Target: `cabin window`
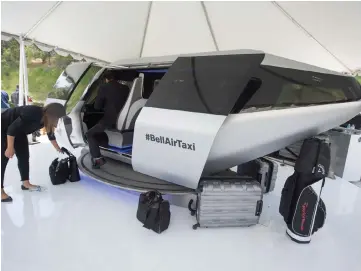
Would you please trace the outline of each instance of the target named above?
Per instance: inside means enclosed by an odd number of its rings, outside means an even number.
[[[289,69],[274,67],[262,67],[255,72],[254,76],[261,79],[262,83],[259,88],[248,100],[241,110],[252,108],[259,109],[279,107],[285,107],[293,105],[298,106],[317,105],[350,101],[361,99],[361,92],[360,87],[356,85],[353,78],[329,74],[322,74],[314,72]]]
[[[74,90],[73,91],[66,105],[66,114],[70,113],[72,109],[73,109],[80,99],[86,88],[89,84],[95,75],[101,68],[96,66],[91,66],[86,72],[80,80],[78,84]]]
[[[262,80],[258,78],[252,77],[248,82],[246,86],[241,94],[237,100],[237,101],[231,112],[231,114],[239,113],[244,107],[248,102],[261,86],[262,84]]]
[[[343,90],[342,89],[332,88],[319,87],[309,86],[300,85],[300,84],[287,83],[283,85],[283,86],[275,106],[290,105],[298,105],[319,104],[339,102],[346,101],[348,100]]]
[[[139,77],[139,73],[135,70],[113,70],[115,75],[116,79],[119,83],[124,85],[131,89],[133,82],[135,78]],[[107,70],[104,70],[102,74],[93,82],[83,99],[85,100],[86,104],[93,104],[98,94],[99,89],[101,85],[105,83],[105,80],[103,76]]]
[[[75,83],[74,79],[65,71],[64,70],[57,80],[54,86],[53,85],[53,90],[48,94],[48,98],[58,99],[63,100],[67,100],[69,94],[76,82]]]
[[[155,71],[150,70],[144,72],[144,79],[143,98],[145,99],[149,99],[155,88],[163,77],[166,72],[166,70],[153,70]]]

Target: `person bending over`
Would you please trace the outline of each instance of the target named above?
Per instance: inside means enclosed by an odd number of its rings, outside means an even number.
[[[90,152],[92,158],[93,168],[99,168],[104,165],[106,161],[101,155],[99,147],[100,143],[98,139],[100,134],[104,133],[106,128],[107,129],[114,127],[116,124],[118,116],[126,101],[130,91],[129,88],[123,85],[116,81],[114,73],[111,71],[107,71],[104,76],[105,80],[105,84],[101,85],[99,89],[98,94],[95,101],[94,108],[96,110],[103,110],[104,114],[103,118],[94,126],[86,133],[89,146]]]
[[[46,130],[50,141],[57,151],[62,152],[56,141],[54,134],[54,130],[60,118],[66,115],[64,106],[58,103],[52,103],[43,107],[31,105],[9,108],[1,114],[1,150],[2,154],[1,159],[1,202],[11,202],[12,198],[5,193],[3,183],[4,185],[4,179],[5,171],[8,161],[16,154],[18,161],[18,166],[22,183],[21,188],[23,190],[36,191],[42,191],[42,187],[34,185],[29,182],[29,148],[27,136],[29,134],[44,127]]]

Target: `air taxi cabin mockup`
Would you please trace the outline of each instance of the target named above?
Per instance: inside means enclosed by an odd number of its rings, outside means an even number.
[[[324,69],[257,51],[231,51],[190,55],[150,58],[118,62],[106,67],[101,67],[91,63],[77,63],[69,65],[56,82],[47,102],[59,102],[65,104],[68,114],[59,124],[57,134],[58,141],[78,156],[79,166],[82,173],[100,181],[117,186],[139,191],[154,189],[171,193],[183,193],[197,188],[200,177],[205,174],[212,174],[269,154],[295,142],[331,129],[349,120],[361,111],[361,91],[359,83],[352,77]],[[102,146],[102,154],[110,158],[104,168],[96,170],[92,169],[85,134],[102,117],[102,113],[91,109],[96,97],[99,86],[103,81],[102,74],[108,69],[113,69],[120,83],[127,85],[130,89],[128,100],[120,112],[116,126],[106,132]]]

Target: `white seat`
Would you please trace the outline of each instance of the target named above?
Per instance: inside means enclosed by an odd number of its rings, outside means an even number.
[[[128,129],[134,129],[135,120],[139,113],[141,108],[145,105],[146,100],[142,98],[144,77],[141,73],[139,78],[138,76],[134,81],[127,100],[120,113],[117,120],[116,129],[110,129],[104,130],[108,136],[109,140],[109,145],[121,148],[123,146],[131,144],[133,136],[133,132]]]
[[[134,129],[135,122],[141,110],[144,106],[147,101],[147,100],[142,98],[134,102],[129,110],[129,112],[126,120],[125,127],[126,130],[133,129]]]
[[[121,131],[121,130],[125,129],[125,123],[131,107],[134,102],[142,98],[144,78],[141,73],[141,76],[135,79],[134,80],[127,100],[125,104],[120,112],[117,122],[116,129]]]

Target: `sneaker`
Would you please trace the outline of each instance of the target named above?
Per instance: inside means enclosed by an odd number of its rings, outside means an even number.
[[[106,163],[106,160],[102,157],[98,158],[93,158],[92,160],[93,164],[92,165],[93,169],[98,169]]]

